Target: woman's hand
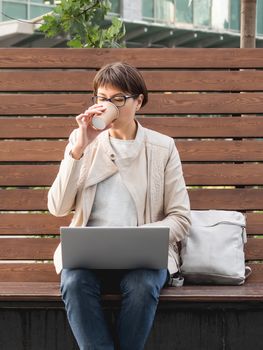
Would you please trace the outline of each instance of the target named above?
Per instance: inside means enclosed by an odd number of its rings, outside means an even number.
[[[74,159],[80,159],[85,149],[102,131],[103,130],[95,130],[91,125],[91,120],[94,115],[101,115],[106,109],[106,107],[98,104],[95,104],[90,107],[83,113],[77,116],[76,119],[77,123],[79,127],[78,137],[76,143],[73,147],[71,151],[71,154]]]

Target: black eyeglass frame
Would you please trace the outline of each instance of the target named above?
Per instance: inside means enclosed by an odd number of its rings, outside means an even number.
[[[104,99],[104,101],[110,102],[114,104],[117,107],[123,107],[126,103],[127,99],[132,98],[138,97],[139,95],[140,94],[135,94],[133,95],[120,95],[114,96],[110,98],[107,98],[103,96],[96,95],[92,96],[92,99],[93,103],[96,103],[96,99],[99,97]],[[124,98],[124,102],[123,105],[120,106],[115,104],[112,100],[117,97],[121,97]]]

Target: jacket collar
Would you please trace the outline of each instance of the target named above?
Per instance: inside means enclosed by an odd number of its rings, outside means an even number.
[[[130,160],[136,158],[140,151],[143,145],[145,139],[145,135],[144,128],[140,125],[138,121],[136,119],[137,129],[136,136],[134,140],[134,142],[131,148],[129,156],[125,158]],[[105,151],[110,157],[115,159],[117,157],[116,156],[111,144],[110,139],[109,131],[107,130],[100,134],[100,140]]]
[[[89,167],[88,171],[88,175],[85,181],[84,189],[85,188],[92,186],[104,180],[109,177],[118,172],[118,168],[115,163],[116,157],[115,153],[111,145],[110,140],[109,132],[110,131],[106,130],[99,135],[97,139],[96,146],[95,145],[92,147],[96,148],[94,156],[92,162],[88,164],[83,164]],[[129,160],[132,158],[136,158],[144,144],[145,139],[145,135],[144,128],[136,120],[137,126],[137,131],[133,146],[131,149],[131,156],[124,161]]]

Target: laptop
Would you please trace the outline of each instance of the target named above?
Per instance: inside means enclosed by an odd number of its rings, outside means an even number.
[[[131,269],[142,268],[157,269],[168,268],[169,227],[60,227],[62,250],[62,260],[63,268],[80,268],[103,269]]]

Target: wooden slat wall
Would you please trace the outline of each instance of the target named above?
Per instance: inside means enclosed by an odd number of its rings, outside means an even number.
[[[145,127],[161,132],[171,137],[180,138],[253,138],[262,136],[263,121],[263,117],[259,116],[255,117],[251,116],[247,117],[212,117],[194,117],[192,116],[187,118],[177,117],[138,117],[139,122]],[[67,138],[70,132],[76,125],[75,118],[71,117],[50,117],[22,118],[2,117],[0,120],[0,139],[34,139]]]
[[[246,257],[254,272],[249,282],[263,282],[263,98],[263,49],[81,49],[0,49],[0,244],[0,281],[58,281],[51,263],[53,252],[58,242],[59,227],[70,223],[71,216],[56,219],[47,212],[47,192],[56,175],[69,134],[76,127],[75,116],[91,105],[92,80],[98,69],[105,63],[123,60],[140,68],[149,90],[149,103],[140,111],[138,120],[145,126],[174,138],[183,163],[183,169],[193,209],[236,209],[247,214],[248,243],[246,247]]]
[[[249,210],[260,210],[263,206],[263,189],[248,188],[228,189],[208,189],[198,188],[194,189],[190,188],[189,191],[192,209],[216,209],[235,210],[235,209],[244,211]],[[41,189],[11,189],[9,190],[0,190],[0,210],[5,211],[18,211],[22,209],[32,211],[38,211],[47,210],[47,190]]]
[[[174,94],[170,93],[149,93],[149,103],[138,112],[138,114],[155,115],[165,114],[169,115],[174,114],[232,114],[255,113],[262,113],[263,99],[262,93],[256,93],[249,92],[241,94],[239,93],[228,93],[224,94],[220,93],[203,94],[194,92],[190,93],[182,93]],[[52,114],[57,115],[76,114],[88,108],[91,104],[91,94],[59,94],[57,95],[48,93],[46,94],[24,94],[18,95],[10,94],[0,95],[0,114],[9,115],[47,115]]]
[[[146,82],[147,87],[149,91],[242,91],[262,91],[262,87],[263,71],[252,72],[242,71],[205,71],[192,70],[190,71],[174,71],[170,69],[165,71],[147,70],[140,70]],[[75,71],[43,70],[28,70],[26,73],[24,70],[8,71],[3,71],[0,78],[0,87],[1,91],[9,92],[26,91],[61,91],[61,86],[63,86],[63,91],[93,91],[92,81],[96,73],[96,69],[89,71],[80,69]]]
[[[262,49],[244,49],[210,49],[196,48],[193,55],[192,49],[185,48],[175,49],[125,49],[91,49],[80,50],[72,49],[49,49],[45,48],[35,49],[33,54],[31,49],[13,48],[7,50],[3,47],[0,51],[0,68],[28,68],[33,69],[48,68],[52,69],[59,68],[64,68],[78,69],[82,68],[89,69],[99,69],[101,66],[110,62],[123,61],[134,65],[139,68],[158,69],[180,69],[184,68],[191,69],[202,68],[207,69],[236,69],[245,68],[249,69],[262,68]]]

